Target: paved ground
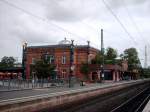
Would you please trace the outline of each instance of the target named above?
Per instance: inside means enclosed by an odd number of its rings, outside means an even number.
[[[108,84],[88,84],[90,85],[82,86],[76,86],[72,88],[64,87],[58,87],[44,88],[36,89],[38,88],[27,90],[14,91],[4,92],[0,92],[0,101],[3,100],[11,99],[16,98],[31,96],[37,95],[46,94],[52,93],[65,91],[72,90],[80,89],[85,88],[99,86],[106,85]]]
[[[61,87],[54,87],[48,88],[38,89],[38,88],[26,90],[14,91],[7,91],[3,92],[5,91],[2,92],[1,90],[0,95],[0,102],[4,102],[2,101],[7,100],[19,98],[32,96],[39,95],[50,94],[54,94],[54,93],[58,94],[56,93],[61,92],[63,93],[65,91],[76,90],[80,91],[79,90],[86,88],[95,87],[99,86],[97,87],[103,88],[115,85],[120,85],[118,84],[133,82],[138,81],[136,80],[134,81],[125,81],[106,83],[102,83],[88,84],[85,86],[81,86],[78,84],[77,83],[74,87],[70,88],[66,87],[68,86],[63,87],[65,86]]]
[[[15,90],[19,88],[15,87],[8,88],[8,86],[1,86],[0,84],[0,92],[5,91],[12,90],[16,89]]]
[[[38,95],[55,93],[60,92],[72,90],[82,89],[85,88],[96,87],[98,86],[103,88],[104,87],[113,86],[111,85],[116,85],[124,83],[128,83],[130,81],[120,81],[122,82],[107,83],[101,83],[89,84],[85,86],[81,86],[78,84],[71,88],[65,87],[55,87],[39,89],[35,88],[37,89],[23,90],[17,91],[1,92],[0,93],[0,101],[5,100],[17,98],[32,96]]]

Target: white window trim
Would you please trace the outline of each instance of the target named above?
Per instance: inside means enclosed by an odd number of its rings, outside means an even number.
[[[64,71],[63,69],[62,71],[62,78],[66,78],[66,72],[67,74],[66,70]]]
[[[32,59],[32,64],[35,64],[35,60],[37,59],[33,58]]]
[[[49,63],[52,64],[52,60],[54,60],[54,55],[50,55]]]
[[[66,64],[66,56],[62,56],[62,64]]]

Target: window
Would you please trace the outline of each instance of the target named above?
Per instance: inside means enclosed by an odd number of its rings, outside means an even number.
[[[45,60],[46,60],[51,64],[55,63],[54,62],[54,55],[45,55]]]
[[[66,64],[66,56],[62,56],[62,64]]]
[[[49,63],[52,64],[54,63],[54,57],[55,56],[51,55],[49,57]]]
[[[32,58],[32,64],[35,64],[36,59],[34,58]]]
[[[62,78],[66,78],[66,69],[63,69],[62,72]]]
[[[45,60],[48,60],[48,55],[45,55]]]

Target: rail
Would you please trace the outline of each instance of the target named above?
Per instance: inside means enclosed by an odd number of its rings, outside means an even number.
[[[143,109],[150,98],[150,88],[148,87],[146,88],[142,91],[133,97],[123,103],[117,107],[110,111],[113,112],[127,112],[125,111],[132,112],[142,112]]]

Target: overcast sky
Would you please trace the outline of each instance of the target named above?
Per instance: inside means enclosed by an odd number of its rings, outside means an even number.
[[[0,58],[4,56],[11,56],[18,57],[19,60],[21,60],[22,54],[22,43],[26,42],[30,45],[35,45],[56,44],[65,37],[68,39],[74,39],[76,44],[87,44],[86,41],[90,40],[92,46],[100,49],[100,29],[103,28],[104,30],[104,46],[106,47],[110,46],[115,48],[120,53],[127,48],[134,47],[138,50],[140,58],[144,60],[144,47],[150,43],[150,13],[150,0],[104,0],[109,7],[109,10],[104,4],[103,0],[0,0]],[[128,32],[125,31],[110,11],[111,9],[115,15],[121,22],[127,31]],[[130,34],[128,36],[127,32]]]

